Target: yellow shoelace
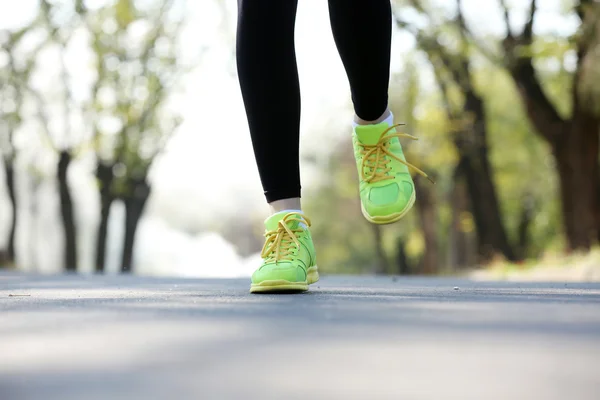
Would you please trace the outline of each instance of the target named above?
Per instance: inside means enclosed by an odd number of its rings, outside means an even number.
[[[393,177],[386,174],[392,169],[387,165],[392,161],[385,156],[391,157],[423,176],[433,183],[435,183],[425,172],[413,165],[403,160],[396,156],[388,149],[391,144],[391,139],[396,138],[408,138],[414,140],[419,139],[409,134],[399,133],[385,135],[391,130],[403,124],[398,124],[390,127],[383,132],[375,145],[367,145],[360,143],[361,148],[361,153],[363,157],[361,165],[361,175],[363,180],[370,183],[386,180],[393,179]],[[373,172],[367,176],[366,170],[368,168]]]
[[[303,228],[299,226],[295,229],[291,229],[287,223],[296,221],[300,224],[303,223],[310,228],[311,222],[307,217],[300,217],[299,214],[291,213],[283,217],[278,223],[277,229],[269,231],[265,233],[266,240],[261,253],[261,257],[267,262],[276,262],[291,259],[291,255],[294,249],[301,246],[296,234],[303,232]]]

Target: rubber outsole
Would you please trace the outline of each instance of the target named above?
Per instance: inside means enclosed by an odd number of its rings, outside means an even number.
[[[303,282],[292,282],[285,280],[267,280],[255,284],[251,284],[250,293],[295,293],[307,291],[310,284],[316,283],[319,279],[319,275],[317,266],[313,266],[307,270],[307,280]]]
[[[364,217],[370,222],[375,224],[382,225],[391,224],[396,222],[403,218],[412,208],[416,200],[416,193],[413,191],[411,198],[409,200],[408,204],[402,212],[396,213],[384,216],[370,216],[366,211],[363,205],[361,201],[361,211]]]

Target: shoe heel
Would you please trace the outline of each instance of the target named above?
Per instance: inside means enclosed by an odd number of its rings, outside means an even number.
[[[317,282],[318,280],[319,282],[319,275],[317,266],[312,266],[314,267],[309,268],[307,272],[307,281],[309,285]]]

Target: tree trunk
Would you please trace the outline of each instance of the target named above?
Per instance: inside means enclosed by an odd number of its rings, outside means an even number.
[[[107,197],[101,196],[101,217],[97,235],[95,268],[97,272],[101,273],[104,272],[105,265],[106,249],[108,230],[108,222],[110,210],[113,200],[112,196]]]
[[[403,275],[410,275],[412,272],[406,253],[405,248],[405,242],[403,238],[399,238],[397,242],[396,248],[398,249],[397,258],[397,262],[398,274]]]
[[[107,165],[99,163],[96,170],[96,176],[100,185],[101,216],[98,230],[96,246],[96,257],[95,266],[97,272],[103,272],[105,265],[106,249],[108,230],[108,223],[110,208],[114,199],[111,190],[112,181],[114,176],[112,170],[113,165]]]
[[[573,111],[569,120],[563,119],[544,91],[541,83],[536,74],[531,57],[515,53],[516,45],[527,46],[533,42],[532,29],[534,13],[532,14],[526,30],[517,38],[507,38],[504,42],[506,54],[515,59],[509,66],[510,73],[515,83],[531,124],[535,130],[551,147],[555,158],[559,181],[559,189],[564,230],[567,242],[567,251],[583,250],[587,251],[598,241],[600,234],[600,205],[598,159],[600,127],[600,99],[596,88],[597,78],[595,73],[599,59],[600,41],[600,27],[599,22],[600,6],[592,0],[581,0],[576,5],[576,10],[581,20],[581,25],[575,42],[577,46],[577,67],[573,77],[571,94]]]
[[[465,176],[477,232],[480,263],[489,262],[498,251],[507,259],[511,261],[516,261],[516,256],[510,244],[502,221],[501,210],[492,173],[492,169],[489,159],[487,141],[487,124],[482,100],[473,92],[466,92],[466,98],[462,137],[460,133],[455,139],[455,143],[461,157],[461,167]]]
[[[484,165],[488,163],[482,159],[477,160],[469,159],[465,161],[465,173],[470,202],[476,228],[478,240],[478,253],[479,261],[483,263],[489,262],[499,250],[508,260],[515,261],[516,257],[508,241],[499,212],[499,206],[493,182],[489,172],[489,168]]]
[[[68,150],[64,150],[59,153],[58,173],[59,191],[61,207],[61,214],[63,223],[65,238],[65,267],[67,271],[77,271],[77,266],[76,230],[73,203],[67,180],[67,176],[68,168],[72,159],[71,155]]]
[[[371,223],[374,234],[375,245],[377,256],[376,263],[374,267],[374,273],[379,275],[388,273],[389,269],[388,261],[386,256],[384,246],[383,248],[382,232],[381,227]]]
[[[468,192],[464,177],[464,168],[460,162],[455,171],[453,179],[453,187],[451,193],[451,198],[452,218],[450,231],[449,248],[449,264],[454,269],[461,269],[472,265],[476,263],[476,251],[473,234],[468,228],[465,223],[464,218],[465,213],[470,213],[471,208],[469,203]]]
[[[600,214],[598,194],[598,161],[600,121],[588,115],[576,112],[568,127],[568,131],[559,136],[552,146],[557,165],[564,226],[568,244],[568,250],[589,250],[596,241],[600,225]]]
[[[523,198],[522,208],[517,231],[518,243],[518,250],[519,258],[523,259],[527,258],[528,254],[530,240],[529,229],[534,216],[534,211],[536,207],[533,199],[530,194],[526,194]]]
[[[469,57],[462,55],[458,56],[450,52],[433,37],[420,33],[416,36],[420,46],[427,52],[443,96],[447,115],[454,128],[454,142],[463,166],[478,237],[481,262],[485,263],[499,253],[509,260],[515,260],[515,254],[509,242],[502,220],[500,208],[488,155],[487,134],[487,122],[483,99],[477,92],[470,70],[471,66]],[[452,100],[452,84],[457,85],[464,97],[464,104],[459,107]],[[465,26],[459,6],[459,24]],[[450,80],[444,71],[450,73]]]
[[[599,170],[596,172],[599,180],[597,183],[596,188],[596,195],[597,203],[596,207],[599,211],[600,210],[600,165],[598,166]],[[600,220],[599,218],[597,232],[596,241],[600,242]]]
[[[423,185],[420,177],[415,178],[415,188],[418,195],[416,196],[417,210],[418,212],[425,245],[424,254],[420,264],[419,273],[430,275],[438,272],[439,266],[439,261],[437,231],[437,212],[433,189],[428,185]]]
[[[39,212],[39,190],[42,182],[42,178],[36,175],[31,177],[30,186],[30,199],[29,204],[30,224],[29,228],[31,232],[35,232],[37,228],[37,223]],[[38,269],[37,263],[38,263],[38,240],[29,240],[29,248],[31,271],[35,273]]]
[[[131,192],[129,196],[125,197],[125,209],[126,213],[125,220],[125,232],[121,270],[124,274],[132,272],[133,266],[133,254],[136,231],[146,203],[150,193],[150,187],[145,179],[133,181],[131,184]]]
[[[10,264],[14,264],[16,259],[15,244],[16,228],[18,215],[15,183],[14,178],[15,174],[12,160],[5,158],[4,161],[5,166],[6,182],[7,187],[12,210],[12,216],[10,228],[8,246],[6,252],[6,262]]]

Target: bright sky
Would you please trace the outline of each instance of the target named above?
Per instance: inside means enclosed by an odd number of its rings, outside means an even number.
[[[164,158],[157,162],[153,171],[153,194],[138,238],[137,257],[147,273],[208,274],[225,275],[246,274],[254,267],[239,260],[229,245],[213,235],[197,237],[182,233],[181,228],[209,226],[232,214],[255,213],[262,218],[266,210],[254,160],[238,83],[236,79],[232,45],[235,32],[235,14],[230,15],[229,35],[220,32],[221,16],[213,0],[194,1],[188,0],[186,13],[190,21],[184,42],[187,52],[195,55],[202,46],[210,47],[200,64],[185,80],[181,108],[184,121],[170,144]],[[302,96],[302,152],[324,154],[332,139],[348,134],[351,115],[348,84],[331,35],[326,1],[300,0],[296,28],[296,46]],[[54,270],[59,264],[61,237],[50,234],[58,225],[56,194],[52,181],[42,186],[43,199],[39,220],[23,223],[28,226],[20,229],[19,250],[28,255],[28,232],[37,228],[42,238],[36,261],[28,260],[46,270]],[[72,169],[70,179],[77,191],[76,201],[85,207],[78,207],[82,252],[82,263],[86,269],[91,269],[93,243],[97,220],[97,196],[88,164],[81,163]],[[464,0],[466,18],[476,33],[502,33],[503,24],[496,0]],[[12,29],[25,23],[35,14],[37,0],[9,1],[3,0],[0,9],[0,29]],[[570,32],[576,24],[575,20],[567,21],[558,15],[561,0],[546,0],[541,3],[535,30],[546,32]],[[231,255],[227,264],[237,266],[227,271],[198,271],[197,266],[212,263],[208,249],[222,249],[216,253]],[[412,40],[405,34],[395,34],[393,42],[392,69],[400,67],[407,50],[412,46]],[[120,224],[114,222],[111,226],[110,261],[113,269],[118,263]],[[517,27],[522,26],[529,0],[514,0],[513,24]],[[303,185],[308,187],[318,177],[307,166],[302,165]],[[112,221],[119,221],[123,209],[117,205],[112,214]],[[1,211],[0,219],[5,227],[10,214]],[[237,0],[227,0],[227,7],[234,13]],[[22,218],[28,219],[26,209]]]

